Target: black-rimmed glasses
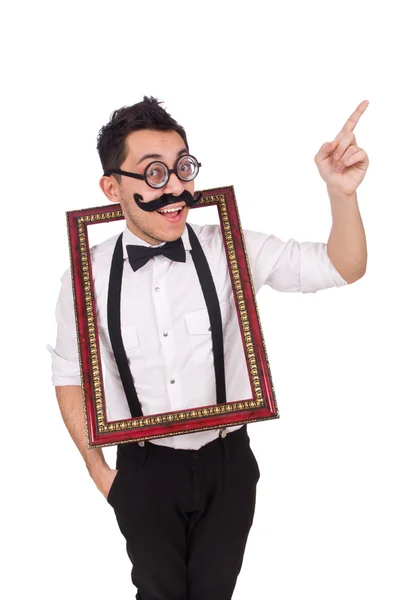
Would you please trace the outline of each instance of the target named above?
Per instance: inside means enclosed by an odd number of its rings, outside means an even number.
[[[104,173],[105,176],[116,174],[123,175],[145,181],[152,188],[156,189],[164,187],[168,182],[171,174],[175,173],[179,180],[186,182],[192,181],[197,175],[201,166],[201,165],[193,155],[183,155],[176,161],[174,169],[168,169],[167,165],[160,161],[156,161],[149,163],[145,169],[143,174],[138,174],[121,170],[111,170]]]

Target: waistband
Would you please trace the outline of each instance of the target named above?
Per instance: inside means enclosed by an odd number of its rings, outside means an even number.
[[[223,438],[220,433],[217,438],[195,450],[183,449],[178,449],[151,443],[147,441],[143,446],[136,442],[118,445],[117,454],[118,460],[122,459],[127,459],[134,456],[149,452],[159,455],[168,455],[174,458],[179,457],[183,458],[194,455],[199,456],[204,456],[218,450],[218,446],[226,445],[230,448],[249,442],[249,438],[246,424],[235,431],[228,433]]]

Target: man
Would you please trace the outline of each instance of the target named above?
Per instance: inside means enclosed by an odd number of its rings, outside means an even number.
[[[99,184],[109,201],[120,203],[127,223],[123,235],[98,245],[91,251],[99,330],[109,371],[113,402],[107,408],[109,420],[128,418],[137,407],[144,415],[211,404],[217,392],[214,371],[220,358],[215,354],[202,287],[205,279],[213,281],[222,317],[224,351],[226,399],[244,398],[246,379],[244,357],[236,351],[240,334],[232,307],[232,290],[219,226],[186,226],[186,219],[193,200],[194,180],[201,164],[190,154],[185,131],[154,99],[145,97],[143,102],[116,111],[98,135],[98,149],[104,172]],[[241,567],[246,541],[253,519],[259,470],[244,426],[186,434],[148,442],[119,445],[116,471],[108,467],[100,449],[87,449],[83,415],[70,273],[64,276],[57,308],[58,335],[53,357],[53,379],[63,419],[97,487],[113,507],[133,565],[132,576],[140,600],[230,600]],[[316,156],[316,164],[328,190],[332,209],[332,227],[328,244],[285,242],[267,234],[245,231],[245,240],[256,290],[266,283],[277,290],[310,292],[354,282],[364,275],[366,267],[366,242],[355,193],[368,168],[367,154],[357,147],[353,131],[368,102],[362,102],[333,141],[323,145]],[[111,323],[114,310],[121,313],[122,352],[127,357],[137,404],[133,400],[115,352],[116,348]],[[117,247],[122,275],[121,304],[107,308]],[[192,245],[199,243],[210,271],[202,275],[192,259]]]

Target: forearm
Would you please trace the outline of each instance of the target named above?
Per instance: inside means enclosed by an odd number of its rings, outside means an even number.
[[[80,386],[60,386],[56,388],[56,394],[62,417],[67,428],[73,440],[81,454],[84,460],[91,477],[95,480],[101,471],[108,469],[102,450],[99,448],[88,448],[87,439],[85,429],[85,420],[83,406],[82,395]]]
[[[357,195],[349,196],[341,196],[328,189],[331,204],[332,218],[332,226],[327,246],[329,258],[339,273],[348,283],[352,283],[362,277],[366,271],[367,255],[366,237],[357,201]]]

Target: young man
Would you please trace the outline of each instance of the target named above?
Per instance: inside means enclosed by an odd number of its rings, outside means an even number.
[[[99,185],[110,202],[120,203],[127,223],[122,237],[110,239],[91,250],[99,330],[111,378],[113,401],[107,408],[109,420],[128,418],[134,408],[123,373],[118,366],[111,323],[113,311],[121,311],[122,352],[127,357],[139,410],[151,414],[211,404],[217,392],[214,371],[219,355],[215,357],[202,285],[205,278],[213,280],[222,318],[226,399],[243,398],[248,385],[243,354],[238,350],[240,333],[233,309],[232,291],[220,229],[216,226],[186,226],[186,221],[193,198],[194,182],[200,165],[190,153],[185,131],[153,98],[144,98],[143,102],[117,110],[98,135],[98,149],[104,172]],[[100,449],[87,449],[82,404],[70,272],[65,273],[57,308],[58,337],[53,356],[53,379],[63,419],[97,487],[113,507],[133,565],[132,576],[140,600],[230,600],[241,566],[246,542],[253,518],[259,469],[249,444],[246,427],[231,427],[221,432],[213,430],[118,446],[117,470],[108,467]],[[332,230],[327,244],[284,242],[271,235],[245,231],[247,249],[256,290],[266,283],[277,290],[310,292],[354,282],[366,272],[366,242],[355,193],[369,165],[366,153],[357,147],[353,131],[368,102],[362,102],[333,141],[322,146],[315,159],[328,191],[332,208]],[[109,284],[118,249],[122,280],[121,303],[108,310]],[[192,244],[200,244],[210,270],[203,275],[192,260]]]

